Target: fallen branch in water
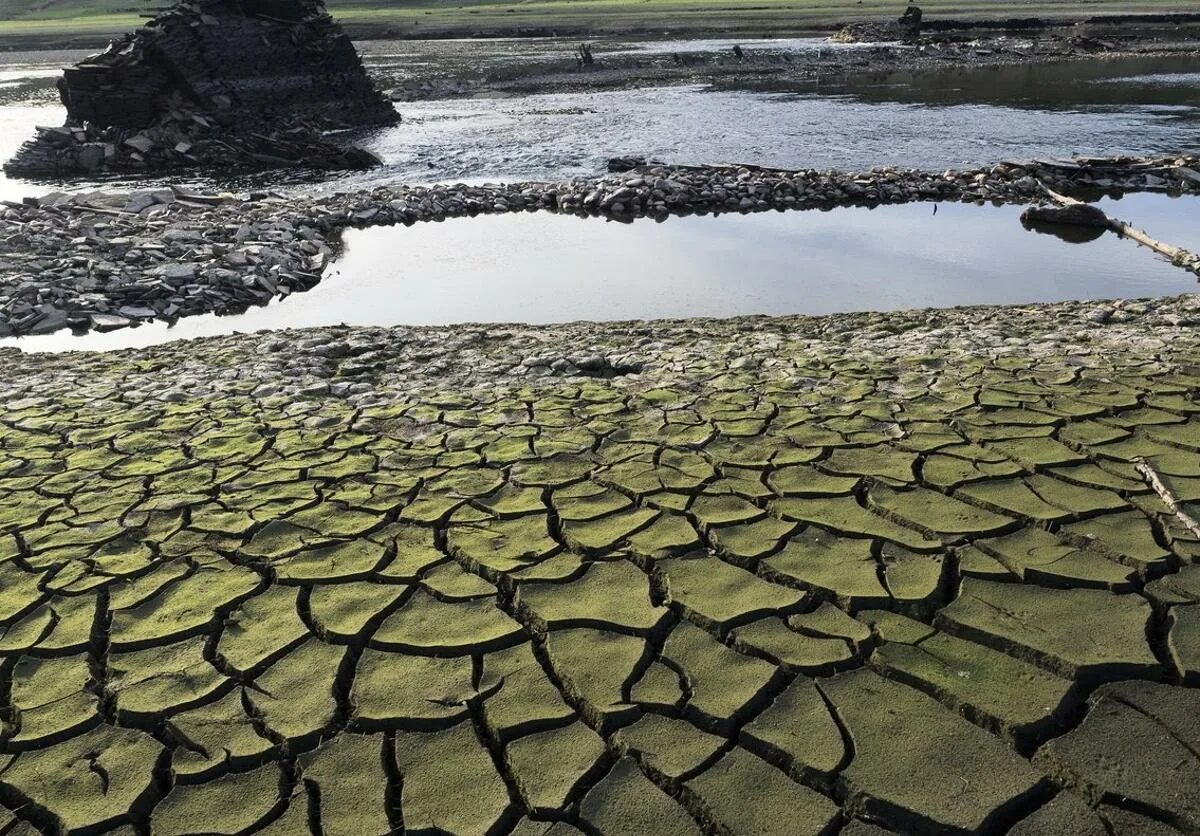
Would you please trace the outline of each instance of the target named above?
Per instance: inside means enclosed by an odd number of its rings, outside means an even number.
[[[1145,232],[1117,219],[1106,216],[1108,228],[1123,237],[1130,238],[1162,255],[1175,265],[1200,275],[1200,255],[1153,238]],[[1038,181],[1042,188],[1054,202],[1066,207],[1088,205],[1083,202],[1056,192]],[[1093,207],[1099,213],[1098,207]]]
[[[1136,458],[1133,465],[1151,488],[1170,509],[1184,526],[1200,539],[1200,523],[1183,509],[1177,498],[1163,482],[1152,466],[1143,458]]]

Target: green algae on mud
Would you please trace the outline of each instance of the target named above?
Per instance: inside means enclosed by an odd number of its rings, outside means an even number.
[[[429,329],[332,329],[228,337],[115,354],[3,355],[0,472],[0,828],[190,832],[201,817],[227,832],[387,832],[727,832],[736,828],[739,802],[758,826],[796,832],[866,832],[867,821],[910,833],[1035,831],[1068,811],[1111,827],[1197,825],[1193,800],[1146,776],[1195,777],[1200,536],[1188,525],[1200,496],[1200,344],[1196,298],[1110,303],[1099,322],[1095,303],[789,318]],[[601,379],[525,359],[597,353],[637,359],[639,372]]]

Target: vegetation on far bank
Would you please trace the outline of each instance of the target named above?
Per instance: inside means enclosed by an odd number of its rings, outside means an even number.
[[[326,0],[330,10],[353,30],[398,36],[486,33],[499,34],[514,30],[559,29],[568,32],[649,32],[669,30],[728,30],[740,33],[794,29],[865,18],[894,17],[903,6],[903,0],[525,0],[521,2],[496,2],[492,0]],[[0,14],[0,36],[89,36],[120,33],[136,26],[163,3],[158,0],[7,0]],[[922,0],[927,15],[969,17],[1020,17],[1058,15],[1092,15],[1106,13],[1183,11],[1179,3],[1153,0],[1025,0],[1016,3],[993,0]]]

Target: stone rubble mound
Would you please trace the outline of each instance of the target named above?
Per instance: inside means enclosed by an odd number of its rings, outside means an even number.
[[[394,124],[400,117],[373,86],[351,42],[317,0],[194,0],[172,7],[136,31],[112,42],[107,49],[66,70],[57,85],[69,115],[63,127],[41,128],[4,168],[9,175],[58,177],[150,171],[200,165],[226,168],[299,167],[327,169],[366,168],[379,162],[371,153],[326,140],[323,131]]]

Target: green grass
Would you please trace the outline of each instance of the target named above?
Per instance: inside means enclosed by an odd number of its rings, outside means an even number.
[[[894,17],[903,4],[902,0],[662,0],[524,0],[520,2],[496,2],[492,0],[327,0],[327,6],[343,22],[352,26],[388,26],[397,34],[418,34],[422,31],[472,31],[510,27],[540,27],[604,31],[720,28],[727,25],[739,29],[784,29],[873,17]],[[117,33],[137,26],[149,9],[162,6],[160,0],[7,0],[0,15],[0,35],[52,35]],[[995,17],[1169,11],[1183,10],[1179,3],[1165,0],[923,0],[926,15]]]
[[[140,24],[143,20],[137,15],[110,13],[56,18],[34,19],[0,20],[0,34],[12,34],[65,33],[114,32],[127,30]]]

